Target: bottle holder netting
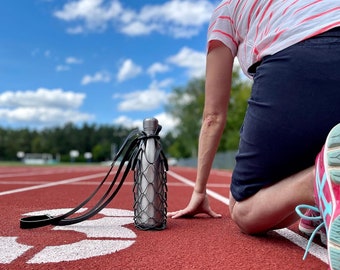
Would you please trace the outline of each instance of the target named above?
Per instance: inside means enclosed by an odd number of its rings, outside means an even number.
[[[141,147],[139,147],[139,153],[136,161],[134,173],[134,186],[133,190],[134,194],[134,223],[136,228],[143,230],[161,230],[166,227],[167,205],[167,177],[166,172],[167,168],[166,159],[162,154],[161,147],[159,140],[157,138],[153,139],[149,139],[141,142]]]

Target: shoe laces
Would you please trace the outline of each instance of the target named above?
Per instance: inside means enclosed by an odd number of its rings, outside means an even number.
[[[301,204],[302,205],[298,205],[295,209],[296,212],[300,217],[302,219],[314,221],[320,221],[320,224],[315,228],[308,241],[303,258],[304,261],[307,256],[308,252],[308,251],[313,240],[316,234],[321,228],[325,226],[325,222],[324,222],[319,209],[317,207],[309,205]],[[319,215],[314,216],[308,216],[301,212],[302,209],[307,209],[314,211],[315,213],[319,213]]]

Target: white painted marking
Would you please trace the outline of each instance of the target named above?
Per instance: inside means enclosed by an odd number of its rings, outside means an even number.
[[[32,264],[37,263],[56,263],[64,261],[73,261],[83,259],[91,258],[97,256],[101,256],[111,254],[123,249],[130,247],[135,241],[127,240],[83,240],[72,244],[57,246],[49,246],[45,248],[34,257],[26,263]]]
[[[298,246],[304,249],[307,245],[307,240],[303,237],[296,233],[286,228],[280,230],[276,230],[276,232],[285,238],[289,240]],[[322,261],[326,263],[328,263],[327,254],[327,249],[313,242],[310,247],[309,249],[309,253]],[[184,183],[188,185],[189,186],[194,187],[195,183],[195,182],[184,177],[178,174],[168,170],[167,174]],[[207,194],[214,198],[215,199],[227,205],[229,205],[229,199],[225,197],[224,197],[217,193],[208,189],[207,190]]]
[[[93,220],[87,220],[77,224],[66,226],[58,226],[53,228],[53,230],[64,231],[75,231],[86,234],[90,238],[136,238],[136,234],[133,231],[122,226],[132,223],[133,221],[132,217],[114,217],[116,218],[108,217],[104,217],[99,219]]]
[[[85,167],[77,168],[79,167],[71,168],[73,167],[67,168],[62,168],[58,168],[50,169],[42,168],[38,170],[39,169],[17,169],[16,167],[15,172],[13,169],[8,172],[5,172],[1,171],[0,176],[0,178],[6,178],[6,179],[14,177],[16,178],[21,177],[33,176],[42,175],[50,175],[66,173],[79,172],[79,171],[83,172],[87,172],[91,171],[98,170],[98,168]]]
[[[224,171],[212,170],[211,173],[211,175],[216,175],[221,176],[230,177],[232,176],[232,172],[230,171]]]
[[[24,245],[17,243],[16,240],[19,237],[0,237],[0,255],[1,253],[0,259],[0,263],[4,264],[8,264],[10,263],[19,257],[32,247],[33,246]]]
[[[46,247],[36,254],[27,263],[31,264],[54,263],[65,261],[72,261],[111,254],[127,248],[131,246],[134,243],[137,236],[133,231],[123,226],[128,224],[133,223],[133,211],[118,209],[110,209],[106,208],[99,212],[105,216],[98,219],[84,221],[80,223],[67,226],[56,226],[51,230],[61,231],[63,230],[80,232],[85,234],[87,239],[68,244],[55,246],[48,246]],[[29,216],[36,215],[48,214],[53,216],[62,214],[67,212],[72,209],[54,209],[32,212],[24,214]],[[78,212],[83,212],[87,209],[83,208]]]
[[[98,174],[89,175],[80,177],[72,178],[64,180],[53,182],[28,187],[11,190],[0,192],[0,196],[8,195],[12,194],[17,193],[28,191],[45,188],[55,186],[66,184],[74,183],[75,182],[87,180],[99,177],[102,177],[106,175],[105,173],[96,173]]]
[[[307,246],[308,240],[286,228],[284,229],[275,230],[275,232],[276,232],[285,238],[291,241],[303,249]],[[309,253],[316,257],[322,261],[327,264],[328,262],[328,258],[327,249],[318,245],[314,243],[312,243],[309,249]]]
[[[180,181],[194,188],[195,182],[183,177],[183,176],[180,175],[171,171],[168,171],[167,174],[170,175]],[[207,194],[216,199],[227,205],[229,205],[229,199],[209,189],[207,189]]]
[[[4,178],[8,179],[9,178],[25,177],[29,176],[46,175],[51,175],[57,172],[54,170],[45,170],[43,171],[29,171],[17,172],[4,173],[0,174],[0,178]],[[59,174],[62,171],[58,171]]]

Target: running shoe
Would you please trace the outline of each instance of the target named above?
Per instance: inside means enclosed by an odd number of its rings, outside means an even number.
[[[318,209],[317,208],[313,210],[313,209],[308,208],[307,210],[301,218],[299,222],[299,231],[306,235],[310,237],[318,226],[323,222],[322,219],[321,215]],[[320,241],[321,239],[322,244],[327,245],[327,238],[325,228],[323,225],[318,232],[320,236]],[[311,219],[307,218],[305,217],[310,217]]]
[[[305,229],[304,225],[300,227],[301,223],[306,224],[308,224],[308,231],[306,228],[306,232],[311,235],[307,244],[303,258],[304,261],[306,258],[310,247],[316,234],[321,232],[321,230],[325,230],[325,222],[324,222],[318,207],[309,205],[301,204],[302,205],[298,205],[295,209],[296,213],[300,216],[301,220],[299,226],[300,231],[301,227]],[[301,211],[305,209],[307,209],[306,213],[305,214]],[[327,237],[325,235],[325,241],[327,245]],[[312,229],[313,224],[314,225],[315,225],[314,229]]]
[[[315,189],[316,201],[325,225],[327,237],[327,242],[329,265],[332,270],[340,270],[340,124],[338,124],[329,133],[324,146],[317,158],[315,168],[316,169],[315,176]]]

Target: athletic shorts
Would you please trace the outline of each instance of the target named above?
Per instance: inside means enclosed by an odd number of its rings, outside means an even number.
[[[254,68],[252,90],[243,124],[240,131],[240,139],[239,148],[236,158],[236,164],[232,175],[231,192],[236,201],[241,201],[253,195],[263,188],[271,185],[313,165],[317,154],[319,153],[331,128],[340,122],[340,27],[294,45],[273,55],[267,56]]]

